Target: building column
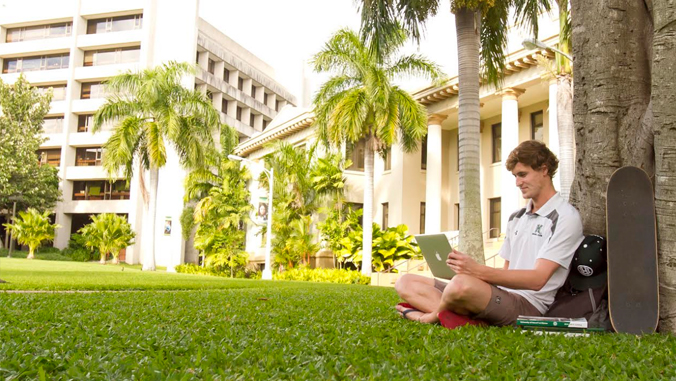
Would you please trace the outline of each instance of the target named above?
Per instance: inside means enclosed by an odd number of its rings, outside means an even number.
[[[558,157],[560,157],[560,145],[558,129],[558,105],[557,101],[558,85],[557,79],[555,78],[549,81],[549,115],[548,119],[549,131],[549,137],[548,148]],[[560,190],[560,175],[556,175],[553,179],[553,183],[556,190]]]
[[[428,119],[427,152],[426,184],[425,211],[425,234],[441,232],[442,187],[442,131],[441,124],[447,117],[446,115],[432,114]]]
[[[502,96],[501,144],[501,158],[502,162],[501,179],[501,233],[505,233],[510,215],[519,208],[519,201],[521,197],[520,191],[516,188],[514,177],[511,172],[506,169],[505,164],[510,153],[519,143],[519,115],[518,98],[525,90],[514,88],[505,88],[498,94]]]

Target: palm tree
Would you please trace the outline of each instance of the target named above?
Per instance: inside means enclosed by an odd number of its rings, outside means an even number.
[[[19,212],[19,218],[14,217],[12,225],[9,223],[3,224],[12,234],[20,244],[29,246],[29,253],[26,259],[34,259],[35,250],[41,246],[43,242],[53,240],[55,235],[54,230],[60,227],[58,224],[50,224],[49,217],[52,212],[46,211],[41,213],[34,208],[30,208],[25,212]]]
[[[211,130],[219,124],[219,115],[206,95],[194,90],[183,87],[180,82],[184,76],[195,72],[191,64],[170,62],[161,66],[136,73],[128,72],[114,77],[106,82],[108,92],[112,94],[95,114],[93,132],[97,132],[105,122],[114,122],[118,124],[111,137],[104,145],[105,154],[103,164],[111,178],[116,176],[120,168],[124,168],[124,174],[128,181],[132,178],[135,162],[138,167],[142,195],[145,205],[143,231],[143,270],[155,271],[155,236],[156,206],[159,171],[167,162],[167,142],[174,149],[183,167],[195,167],[204,164],[205,151],[213,144]],[[144,173],[149,170],[149,190],[145,186]]]
[[[508,12],[511,6],[515,9],[515,16],[520,23],[529,27],[537,34],[537,15],[550,9],[548,0],[513,0],[483,1],[451,0],[451,10],[455,16],[458,57],[458,79],[459,95],[458,120],[460,159],[460,177],[459,181],[460,201],[460,250],[470,255],[480,263],[484,263],[483,241],[481,218],[479,145],[480,137],[480,107],[479,96],[481,69],[479,62],[483,63],[483,76],[485,81],[497,85],[501,82],[504,65],[504,51],[507,41]],[[387,50],[392,40],[388,37],[396,35],[400,22],[416,41],[420,40],[425,22],[432,16],[436,14],[441,0],[426,0],[413,2],[406,0],[361,0],[362,24],[362,38],[377,50]]]
[[[383,152],[399,138],[403,150],[407,152],[415,151],[426,133],[427,121],[425,109],[405,91],[391,83],[394,77],[404,74],[419,74],[436,81],[441,75],[436,65],[417,55],[395,57],[396,51],[403,46],[407,35],[400,29],[388,37],[389,44],[374,50],[373,43],[365,45],[353,31],[345,29],[337,32],[314,58],[314,69],[319,72],[333,72],[337,74],[324,83],[314,98],[316,123],[320,137],[329,144],[339,146],[343,143],[355,143],[362,139],[366,141],[364,153],[365,165],[363,252],[362,273],[371,275],[372,222],[374,177],[373,166],[375,152]]]
[[[119,252],[123,249],[133,244],[135,233],[132,231],[131,226],[124,217],[109,213],[91,216],[92,222],[79,230],[79,232],[84,238],[86,246],[92,249],[98,249],[100,253],[100,263],[105,265],[107,253],[113,254],[113,264],[118,264]]]

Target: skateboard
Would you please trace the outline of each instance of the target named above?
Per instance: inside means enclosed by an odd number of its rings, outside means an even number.
[[[640,168],[628,166],[616,170],[611,177],[607,189],[606,213],[607,235],[608,288],[610,320],[614,329],[617,333],[646,334],[655,332],[659,316],[659,302],[657,256],[656,229],[653,187],[648,175]]]

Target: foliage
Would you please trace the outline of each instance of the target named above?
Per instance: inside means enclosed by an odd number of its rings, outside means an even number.
[[[325,379],[386,380],[418,379],[423,380],[460,379],[483,380],[566,379],[583,380],[650,379],[676,379],[673,351],[676,341],[674,335],[646,335],[638,337],[619,334],[603,334],[572,338],[559,335],[536,335],[513,328],[486,328],[470,327],[448,330],[438,325],[421,325],[401,319],[393,308],[399,299],[392,288],[305,282],[260,281],[157,272],[149,273],[133,269],[72,262],[43,262],[0,258],[0,278],[13,282],[0,287],[24,286],[24,282],[41,282],[43,289],[61,289],[56,277],[67,277],[75,288],[91,289],[92,283],[129,290],[167,288],[167,292],[120,292],[53,294],[0,294],[0,379],[53,379],[280,379],[311,380]]]
[[[373,249],[372,266],[375,271],[381,271],[389,269],[394,266],[395,262],[420,256],[421,253],[412,235],[407,235],[408,227],[402,224],[396,227],[390,227],[382,231],[377,223],[373,223]],[[355,218],[360,215],[360,211],[351,213],[349,217],[343,225],[347,227],[346,234],[335,243],[337,248],[334,253],[340,263],[352,263],[358,266],[362,261],[362,232],[361,225],[355,222]]]
[[[311,282],[323,282],[343,284],[359,284],[366,285],[370,284],[371,278],[356,271],[340,269],[322,269],[296,268],[273,274],[273,279],[278,280],[306,281]]]
[[[29,208],[34,208],[41,211],[53,208],[60,197],[61,193],[58,187],[58,169],[47,165],[40,165],[36,152],[45,140],[41,135],[43,121],[50,108],[51,94],[42,95],[24,79],[21,75],[12,86],[0,81],[0,108],[2,112],[0,116],[0,209],[8,212],[12,210],[13,200],[8,199],[13,196],[20,196],[17,205],[17,210],[25,210]]]
[[[23,211],[19,212],[19,218],[15,217],[12,223],[5,223],[4,225],[12,234],[20,244],[29,246],[28,260],[34,258],[35,250],[45,242],[53,240],[55,235],[55,229],[61,227],[57,224],[51,224],[49,218],[52,212],[46,211],[41,213],[37,210],[33,208],[29,208],[26,212]]]
[[[317,225],[320,232],[322,240],[326,243],[327,247],[335,253],[344,248],[342,240],[353,231],[357,230],[361,230],[360,218],[363,214],[363,209],[353,210],[345,210],[341,207],[336,207],[325,210],[326,214],[326,219]]]
[[[75,261],[82,262],[88,262],[97,258],[100,256],[99,249],[97,248],[90,249],[85,245],[86,238],[80,234],[76,233],[71,235],[68,245],[63,251],[63,254],[68,257]]]
[[[180,218],[180,222],[182,229],[181,228],[182,234],[182,238],[186,241],[188,241],[193,232],[194,227],[195,229],[194,214],[195,210],[194,206],[185,206],[181,214]]]
[[[205,275],[234,278],[261,279],[261,272],[252,270],[246,267],[242,267],[235,271],[233,275],[229,268],[210,266],[202,267],[192,263],[188,263],[174,267],[177,273]]]
[[[34,254],[34,260],[57,261],[72,261],[73,259],[68,256],[63,252],[57,248],[51,247],[44,247],[36,250]],[[12,258],[16,258],[25,259],[29,256],[29,251],[15,250],[12,253]],[[0,256],[8,256],[8,249],[0,249]]]
[[[318,155],[316,143],[307,149],[293,146],[286,142],[278,141],[271,146],[273,153],[264,159],[275,173],[272,221],[274,238],[272,243],[275,263],[280,266],[292,268],[300,263],[309,264],[309,259],[318,249],[312,226],[312,217],[324,205],[340,204],[345,186],[343,171],[350,161],[345,161],[339,153],[328,151],[322,156]],[[259,180],[261,187],[268,188],[268,177],[262,174]]]
[[[105,213],[98,215],[91,215],[92,222],[79,230],[79,233],[85,238],[84,242],[87,247],[91,249],[98,249],[100,256],[100,263],[105,264],[107,255],[110,253],[113,257],[113,264],[117,264],[120,251],[134,243],[135,234],[125,217],[110,213]]]

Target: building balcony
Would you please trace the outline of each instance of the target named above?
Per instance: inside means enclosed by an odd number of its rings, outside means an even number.
[[[48,139],[40,145],[40,148],[49,148],[62,147],[65,141],[64,134],[62,133],[52,133],[42,135]]]
[[[98,80],[115,76],[116,75],[130,70],[134,72],[138,71],[140,69],[140,65],[137,61],[136,63],[129,63],[105,65],[82,67],[77,67],[75,70],[74,78],[79,81],[83,81]]]
[[[52,101],[50,105],[50,109],[48,113],[48,116],[55,115],[62,115],[66,112],[67,106],[67,102],[65,101]]]
[[[49,54],[56,53],[70,50],[72,39],[72,37],[49,38],[19,42],[5,43],[0,43],[0,57],[4,58],[13,57]]]
[[[108,175],[102,166],[67,166],[65,172],[65,179],[74,181],[79,180],[104,180],[108,179]]]
[[[96,98],[94,99],[80,99],[72,101],[71,112],[78,114],[92,114],[100,107],[105,103],[105,98]]]
[[[69,201],[63,201],[61,204],[61,211],[64,213],[91,214],[109,213],[124,214],[128,214],[132,208],[131,201],[129,200],[73,200]]]
[[[142,3],[137,0],[121,0],[111,1],[89,0],[81,0],[80,5],[80,14],[86,18],[89,19],[100,17],[105,14],[124,12],[127,13],[143,13],[143,8],[138,6]]]
[[[69,71],[68,67],[63,69],[32,71],[21,73],[0,74],[0,79],[6,83],[14,83],[18,79],[21,74],[23,74],[27,81],[32,84],[46,83],[67,82],[69,75]]]
[[[112,131],[101,131],[94,134],[90,132],[74,133],[69,133],[69,144],[72,146],[78,146],[82,147],[89,146],[101,146],[109,139],[112,134]]]
[[[141,28],[137,30],[123,31],[117,32],[94,34],[78,35],[77,47],[83,50],[102,49],[117,47],[135,46],[140,45],[143,37],[143,32]]]

